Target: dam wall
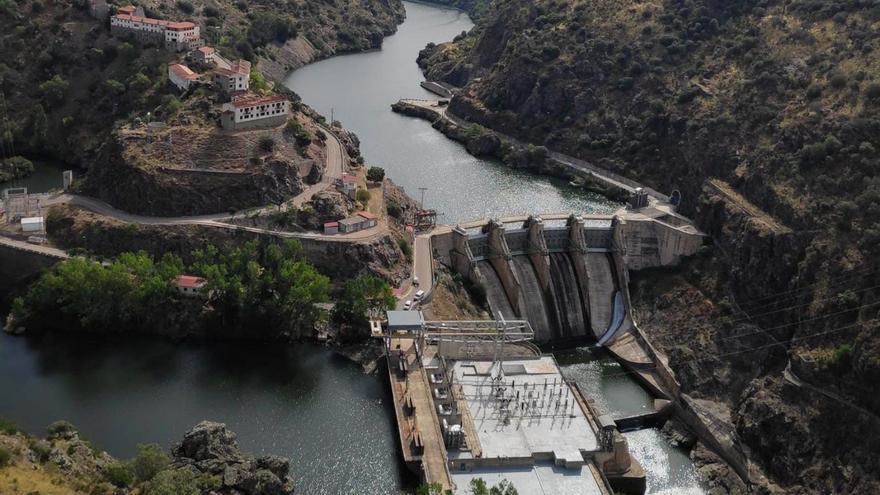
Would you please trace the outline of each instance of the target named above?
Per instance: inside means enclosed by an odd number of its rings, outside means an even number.
[[[513,217],[470,222],[439,232],[432,237],[432,248],[439,261],[484,287],[493,316],[528,319],[535,331],[537,342],[560,342],[575,339],[597,341],[603,345],[636,329],[630,313],[631,305],[628,290],[628,271],[675,264],[683,257],[694,254],[702,244],[703,234],[670,208],[649,207],[633,210],[622,210],[613,215],[564,215],[556,214]]]

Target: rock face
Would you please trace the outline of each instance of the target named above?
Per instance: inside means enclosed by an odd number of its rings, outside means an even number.
[[[294,493],[294,485],[289,473],[289,460],[283,457],[271,455],[255,458],[240,451],[235,434],[227,428],[225,424],[207,421],[203,421],[186,433],[182,441],[172,449],[173,465],[179,469],[191,469],[203,474],[214,476],[221,480],[221,486],[215,493],[226,495],[288,495]]]

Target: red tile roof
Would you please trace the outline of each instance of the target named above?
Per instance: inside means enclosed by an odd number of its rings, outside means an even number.
[[[210,55],[214,53],[215,51],[216,50],[212,47],[208,46],[202,46],[204,47],[199,47],[198,50],[199,51],[206,55]]]
[[[337,222],[328,222],[324,223],[324,225],[325,228],[331,227],[338,227],[339,223]]]
[[[378,218],[376,215],[366,211],[361,211],[357,213],[357,215],[369,220],[374,220]]]
[[[342,177],[343,182],[355,182],[357,181],[357,177],[353,175],[347,175],[347,174]]]
[[[178,77],[189,80],[197,80],[199,77],[199,75],[193,72],[191,69],[184,65],[180,64],[170,64],[168,67],[170,71],[174,73]]]
[[[220,67],[215,69],[215,73],[227,76],[238,75],[249,75],[251,68],[251,62],[241,59],[239,59],[232,63],[230,69]]]
[[[287,100],[281,95],[273,95],[271,96],[261,97],[257,96],[238,99],[231,103],[234,108],[243,108],[275,103],[285,101]]]
[[[195,276],[187,275],[181,275],[177,277],[175,282],[179,287],[192,288],[199,288],[205,285],[208,281],[204,278]]]
[[[127,5],[129,6],[124,6],[120,7],[117,9],[117,13],[122,14],[126,14],[130,15],[134,13],[136,11],[136,7],[132,5]]]
[[[144,17],[136,16],[129,14],[118,14],[113,17],[123,20],[128,20],[134,22],[139,22],[145,24],[151,24],[165,27],[172,30],[185,30],[192,29],[196,27],[194,23],[187,21],[181,22],[177,22],[155,19]]]

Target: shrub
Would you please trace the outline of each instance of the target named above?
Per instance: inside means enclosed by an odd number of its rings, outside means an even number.
[[[210,17],[215,18],[220,17],[220,10],[213,6],[208,5],[210,6],[205,6],[203,9],[203,13],[206,17]]]
[[[167,468],[170,463],[170,458],[160,446],[156,444],[141,444],[137,446],[138,453],[131,462],[131,469],[135,477],[138,481],[145,482],[154,478],[158,473]]]
[[[19,432],[20,430],[15,424],[9,421],[4,419],[0,419],[0,433],[11,435]]]
[[[219,479],[204,475],[198,475],[186,469],[176,469],[174,470],[165,470],[157,474],[153,480],[145,486],[144,495],[200,495],[203,491],[208,492],[220,487],[220,483]]]
[[[259,138],[258,144],[258,148],[262,151],[268,153],[274,151],[276,144],[275,140],[270,136],[263,136]]]
[[[369,201],[371,196],[369,192],[365,189],[359,189],[356,194],[356,199],[360,202],[365,204]]]
[[[193,14],[195,10],[194,4],[188,0],[177,0],[176,4],[179,10],[187,14]]]
[[[48,426],[47,430],[50,437],[60,437],[67,436],[77,431],[75,427],[69,422],[64,420],[60,420],[52,423]]]
[[[130,465],[123,462],[115,462],[104,469],[104,478],[114,486],[122,488],[130,486],[135,482],[135,475]]]
[[[5,467],[11,463],[12,456],[10,452],[4,448],[0,447],[0,467]]]
[[[69,83],[60,76],[56,75],[39,85],[39,88],[45,100],[51,104],[58,104],[62,102],[69,86]]]
[[[847,83],[847,79],[845,75],[841,73],[835,73],[830,77],[829,82],[831,87],[837,89],[841,89],[845,87]]]
[[[112,79],[108,79],[105,83],[106,88],[112,93],[118,95],[125,93],[127,87],[122,83]]]
[[[386,208],[388,215],[396,219],[400,219],[402,215],[402,209],[398,204],[389,202]]]
[[[383,181],[385,176],[385,172],[383,168],[379,167],[370,167],[367,172],[367,179],[373,182],[379,182]]]
[[[875,83],[869,83],[865,90],[865,96],[870,100],[880,100],[880,83],[873,82]]]
[[[48,460],[51,453],[51,447],[47,441],[36,439],[30,439],[28,442],[28,446],[31,451],[35,454],[35,456],[40,463],[44,463]]]
[[[817,84],[811,84],[806,91],[806,97],[811,100],[814,100],[822,96],[822,87]]]
[[[398,245],[405,257],[408,262],[412,260],[413,252],[411,245],[407,239],[402,238],[398,240]]]

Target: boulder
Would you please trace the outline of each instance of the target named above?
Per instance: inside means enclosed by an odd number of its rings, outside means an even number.
[[[221,485],[214,493],[233,495],[291,495],[294,491],[293,481],[289,474],[289,459],[279,456],[271,455],[255,458],[240,451],[237,444],[235,433],[227,429],[225,424],[207,421],[203,421],[186,433],[181,443],[171,449],[174,456],[173,465],[178,469],[185,469],[215,477],[221,480]]]

